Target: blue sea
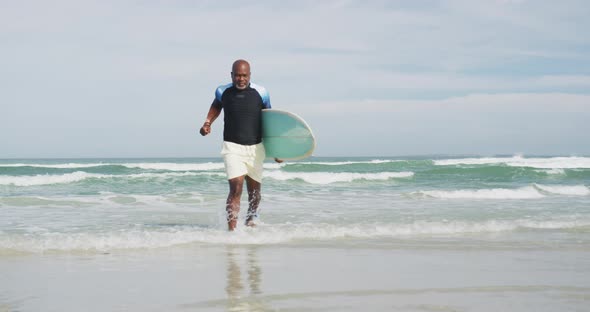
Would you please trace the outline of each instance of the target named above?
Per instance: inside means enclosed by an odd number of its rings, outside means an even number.
[[[15,310],[77,310],[87,308],[81,299],[58,300],[71,292],[96,303],[95,309],[122,310],[306,310],[327,304],[327,310],[342,311],[359,309],[425,311],[492,311],[499,307],[514,311],[582,311],[590,302],[590,157],[576,156],[451,156],[312,158],[297,162],[265,163],[258,227],[246,229],[242,222],[235,233],[228,233],[224,210],[228,187],[221,158],[105,159],[22,159],[0,160],[0,300],[0,309]],[[113,291],[83,292],[73,278],[85,278]],[[198,273],[211,278],[209,285],[194,285],[181,277]],[[55,283],[62,293],[29,286],[37,278],[42,285]],[[110,272],[120,281],[107,287],[100,277]],[[163,294],[158,302],[147,295],[154,287]],[[173,281],[156,262],[178,273]],[[128,275],[139,267],[151,278]],[[244,193],[240,223],[244,219],[248,204]],[[252,269],[259,270],[254,287],[250,274]],[[184,285],[182,290],[173,291],[175,281]],[[454,303],[446,302],[451,298],[465,298]],[[524,300],[527,305],[513,306]]]

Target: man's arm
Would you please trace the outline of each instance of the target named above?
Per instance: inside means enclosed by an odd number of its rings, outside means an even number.
[[[214,101],[211,105],[211,106],[207,115],[207,117],[203,125],[200,130],[200,135],[204,136],[208,135],[211,131],[211,126],[213,122],[217,119],[221,112],[221,106],[220,106]]]

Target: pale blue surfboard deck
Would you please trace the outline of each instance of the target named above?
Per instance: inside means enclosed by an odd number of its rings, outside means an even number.
[[[264,109],[262,112],[262,128],[263,144],[265,148],[267,157],[272,158],[277,158],[283,160],[295,160],[305,158],[311,155],[315,147],[315,139],[311,129],[303,119],[292,113],[275,109]]]

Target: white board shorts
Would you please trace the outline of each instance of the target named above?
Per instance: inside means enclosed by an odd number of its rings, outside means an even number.
[[[263,144],[261,143],[254,145],[242,145],[231,142],[224,141],[221,153],[224,160],[227,177],[228,180],[245,175],[247,175],[254,180],[258,182],[262,182],[263,163],[265,158],[265,150]]]

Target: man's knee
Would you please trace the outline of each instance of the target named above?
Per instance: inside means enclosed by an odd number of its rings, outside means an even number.
[[[228,180],[229,184],[229,195],[233,197],[234,196],[241,196],[243,188],[243,177],[239,177],[232,179]]]
[[[242,188],[241,187],[238,187],[234,188],[230,188],[229,195],[231,197],[241,197],[242,192]]]

